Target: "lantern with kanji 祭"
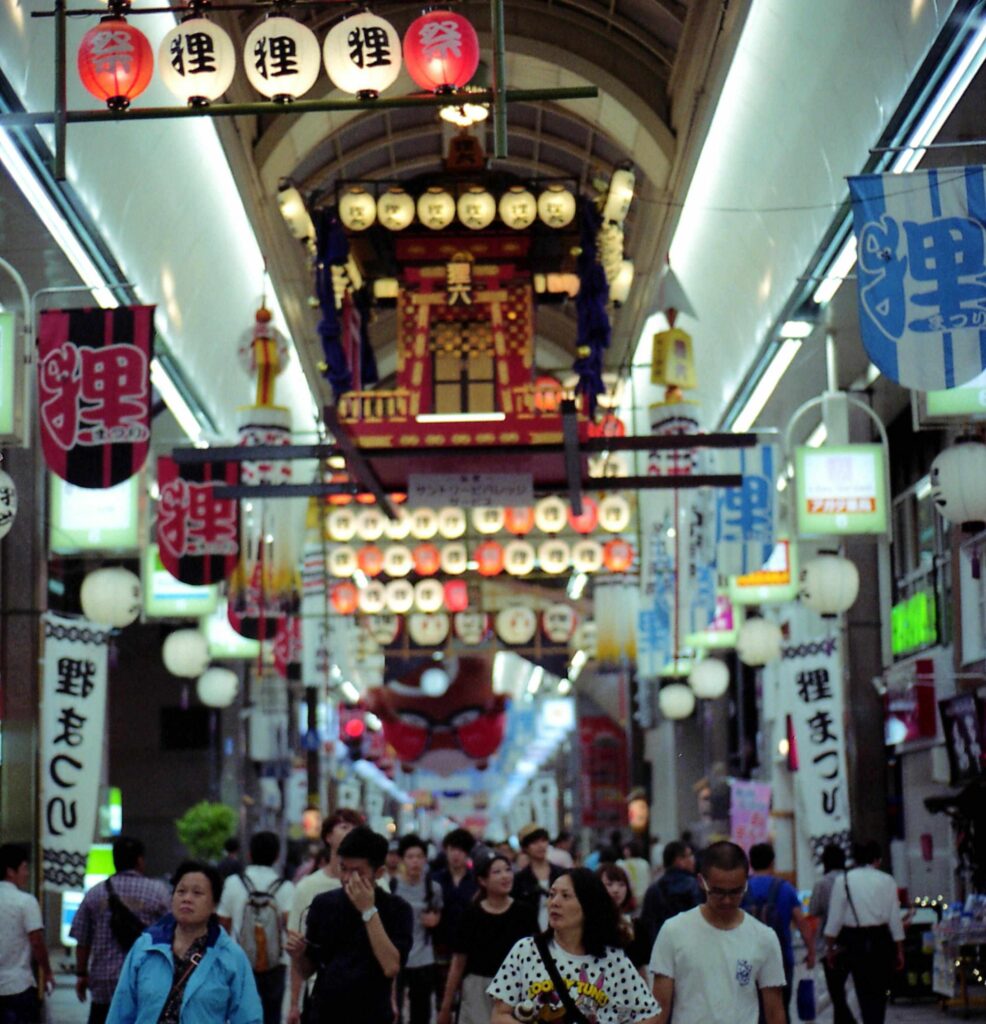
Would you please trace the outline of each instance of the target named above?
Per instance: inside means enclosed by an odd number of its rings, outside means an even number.
[[[504,549],[497,541],[487,540],[478,545],[474,552],[474,557],[477,563],[477,571],[484,576],[495,576],[501,573],[504,567]]]
[[[594,438],[622,437],[626,435],[626,425],[617,415],[609,413],[605,415],[598,420],[589,424],[587,430],[588,436]]]
[[[375,545],[366,545],[357,551],[357,563],[360,570],[368,577],[375,577],[383,571],[384,565],[384,555],[380,548]]]
[[[629,543],[620,539],[614,539],[607,542],[603,547],[603,565],[612,572],[619,573],[627,572],[632,566],[634,559],[634,549]]]
[[[535,516],[533,507],[526,507],[509,507],[504,510],[504,525],[508,532],[518,536],[527,535],[535,527]]]
[[[469,21],[458,13],[447,10],[435,10],[424,14],[412,22],[405,35],[403,45],[404,60],[410,77],[421,89],[432,92],[448,92],[465,86],[472,78],[478,67],[480,50],[477,34]]]
[[[453,613],[465,612],[469,605],[468,587],[464,580],[449,580],[444,583],[444,602],[446,610]]]
[[[560,408],[563,396],[562,386],[558,379],[549,375],[543,375],[536,378],[534,385],[534,406],[538,411],[543,412],[556,413]]]
[[[153,73],[153,55],[150,44],[144,34],[121,17],[112,16],[103,19],[83,36],[77,52],[77,67],[82,84],[96,98],[105,101],[110,110],[123,110],[146,89]]]
[[[591,499],[583,497],[582,502],[583,510],[581,514],[575,515],[572,509],[568,509],[568,522],[570,527],[579,534],[588,534],[592,532],[598,523],[598,509],[595,502]]]
[[[158,63],[161,78],[167,88],[179,99],[194,107],[205,106],[223,95],[232,83],[236,65],[236,56],[233,42],[225,30],[205,18],[193,17],[179,23],[164,36],[158,51]]]
[[[269,99],[281,102],[289,102],[307,93],[316,82],[321,64],[321,54],[317,37],[308,27],[291,18],[276,15],[263,20],[250,31],[244,45],[244,64],[248,80],[253,88]]]
[[[401,42],[398,33],[388,21],[367,11],[361,11],[335,25],[326,36],[323,51],[325,68],[334,85],[341,90],[364,99],[374,99],[397,80],[401,66]]]
[[[353,615],[357,610],[360,593],[354,584],[347,582],[343,582],[332,586],[330,593],[330,600],[333,608],[339,615]]]
[[[433,544],[425,543],[416,546],[412,552],[415,573],[421,576],[434,576],[439,570],[441,566],[441,555],[439,549]]]

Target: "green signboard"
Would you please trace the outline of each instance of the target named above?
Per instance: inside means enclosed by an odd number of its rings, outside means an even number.
[[[136,551],[139,547],[139,488],[141,478],[139,474],[111,488],[97,489],[75,487],[51,473],[50,478],[50,549],[57,553],[73,553],[85,551]]]
[[[176,580],[162,563],[157,545],[151,544],[145,549],[143,579],[145,613],[150,618],[198,617],[212,613],[218,605],[218,585],[204,586],[192,586]]]
[[[888,527],[888,511],[884,451],[881,444],[851,444],[842,446],[800,447],[796,449],[795,474],[798,534],[803,537],[862,534],[886,534]]]
[[[0,440],[19,440],[16,433],[19,418],[17,407],[20,396],[20,373],[17,365],[16,350],[17,333],[15,315],[10,312],[0,312]]]
[[[213,613],[201,620],[201,628],[207,638],[209,656],[214,659],[241,659],[245,660],[256,659],[260,654],[260,642],[240,636],[232,627],[229,622],[226,602],[221,602]]]
[[[891,611],[891,646],[894,657],[904,655],[934,644],[938,641],[935,598],[933,593],[928,591],[919,591],[908,598],[894,605]]]
[[[951,389],[930,391],[925,394],[925,408],[927,416],[932,418],[947,417],[986,416],[986,372],[965,384]]]

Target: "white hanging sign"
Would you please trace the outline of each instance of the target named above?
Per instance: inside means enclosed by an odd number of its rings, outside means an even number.
[[[429,507],[444,507],[475,508],[487,506],[526,507],[534,504],[532,474],[467,473],[463,474],[411,474],[408,478],[408,496],[406,504],[408,508]]]

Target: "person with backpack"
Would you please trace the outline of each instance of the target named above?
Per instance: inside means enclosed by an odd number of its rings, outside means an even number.
[[[219,922],[243,949],[251,966],[263,1008],[264,1024],[280,1024],[286,983],[287,959],[285,949],[287,917],[292,903],[294,888],[274,867],[280,853],[280,841],[274,832],[262,831],[253,835],[250,841],[249,854],[250,863],[243,872],[229,876],[224,884],[218,910]]]
[[[785,1016],[790,1022],[790,999],[793,987],[794,957],[791,928],[793,924],[800,932],[807,948],[806,965],[810,971],[814,968],[816,956],[815,944],[797,891],[791,883],[773,874],[776,853],[769,842],[752,845],[749,852],[751,874],[742,909],[775,931],[780,943],[786,980],[783,995]]]
[[[639,941],[649,952],[665,922],[676,915],[694,908],[702,902],[702,893],[695,871],[695,857],[692,847],[684,841],[673,841],[666,844],[663,851],[664,873],[646,889],[637,927]]]
[[[169,912],[172,897],[163,882],[145,877],[145,848],[143,842],[133,837],[119,836],[113,842],[112,851],[115,874],[92,887],[86,894],[73,919],[69,934],[75,939],[76,993],[80,1002],[91,996],[88,1024],[102,1024],[106,1021],[113,995],[126,955],[144,930]]]

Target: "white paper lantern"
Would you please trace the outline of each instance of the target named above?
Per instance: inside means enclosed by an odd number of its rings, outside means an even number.
[[[475,508],[472,513],[472,519],[473,525],[477,532],[484,535],[491,535],[503,529],[505,513],[503,507],[488,506]]]
[[[328,517],[328,532],[330,539],[342,542],[347,542],[355,538],[357,527],[357,517],[355,512],[347,508],[333,510]]]
[[[384,549],[383,570],[386,575],[395,578],[407,576],[413,567],[413,559],[410,549],[404,545],[391,545]]]
[[[694,711],[696,700],[695,694],[690,687],[682,683],[669,683],[661,687],[658,696],[658,704],[662,716],[671,720],[681,720],[690,716]]]
[[[536,563],[536,553],[532,544],[521,540],[516,540],[507,544],[504,549],[504,569],[511,576],[525,576],[532,572]]]
[[[408,633],[412,641],[418,646],[431,647],[438,647],[446,640],[449,630],[449,616],[443,612],[435,614],[414,613],[408,617]]]
[[[231,705],[237,696],[239,685],[239,680],[236,674],[229,669],[221,667],[213,667],[204,672],[198,679],[196,691],[199,700],[206,706],[216,708],[225,708]]]
[[[554,575],[564,572],[571,566],[571,554],[569,546],[565,541],[558,539],[549,539],[540,544],[538,548],[538,561],[541,568],[544,572]]]
[[[468,562],[468,552],[466,546],[460,542],[442,546],[440,553],[440,565],[443,572],[450,575],[460,575],[466,571]]]
[[[614,276],[610,282],[609,291],[609,296],[612,301],[621,304],[626,303],[634,278],[634,262],[627,259],[622,259]]]
[[[410,582],[404,579],[398,579],[388,582],[385,586],[385,603],[388,610],[395,614],[404,614],[410,611],[414,603],[414,587]]]
[[[429,578],[420,581],[414,585],[414,597],[416,609],[424,613],[433,613],[441,610],[444,604],[444,589],[442,584],[438,579]]]
[[[495,621],[495,629],[498,636],[506,643],[512,645],[524,645],[530,643],[536,634],[538,623],[538,616],[534,610],[525,606],[512,606],[498,612]]]
[[[120,628],[126,627],[138,618],[141,607],[141,580],[133,573],[122,567],[106,567],[95,570],[86,576],[82,584],[80,596],[82,611],[86,618],[93,623]]]
[[[386,646],[393,643],[399,635],[403,619],[399,615],[383,613],[370,616],[366,621],[366,629],[374,641],[380,646]]]
[[[400,72],[402,60],[402,48],[400,36],[388,21],[367,11],[362,11],[336,24],[327,34],[323,48],[323,57],[326,70],[334,85],[341,90],[365,99],[375,98],[395,82]]]
[[[198,629],[180,629],[169,634],[162,647],[162,661],[169,674],[184,678],[198,678],[207,669],[210,659],[207,639]]]
[[[378,580],[370,580],[365,586],[360,588],[358,598],[360,612],[371,615],[375,615],[384,611],[385,607],[385,585]]]
[[[427,540],[435,537],[438,531],[438,518],[436,512],[430,508],[419,508],[408,512],[411,522],[410,531],[412,536],[419,540]]]
[[[18,498],[16,486],[12,478],[4,471],[0,469],[0,539],[4,538],[11,530],[16,517],[18,505]]]
[[[799,598],[803,604],[827,618],[832,618],[848,610],[857,599],[859,588],[859,573],[853,562],[834,551],[824,551],[803,565],[800,572]]]
[[[572,545],[572,566],[577,572],[590,573],[598,571],[603,563],[603,547],[600,542],[593,540],[579,540]]]
[[[932,463],[930,474],[933,502],[941,515],[949,521],[967,527],[971,531],[981,529],[986,520],[986,444],[972,439],[962,439],[954,445],[940,452]]]
[[[538,215],[544,224],[551,228],[561,229],[571,223],[575,216],[576,210],[576,200],[572,192],[561,185],[551,185],[539,195],[537,205]]]
[[[471,646],[479,645],[486,637],[489,626],[489,619],[485,612],[468,611],[455,614],[453,620],[453,626],[456,637],[464,644]]]
[[[724,695],[729,688],[730,678],[729,669],[725,662],[717,658],[708,657],[700,661],[693,667],[689,676],[689,684],[696,697],[709,700],[716,699]]]
[[[600,501],[598,509],[599,515],[599,525],[608,532],[617,533],[623,532],[629,527],[631,519],[631,512],[629,502],[621,495],[609,495]]]
[[[430,188],[419,197],[417,204],[417,215],[420,222],[431,230],[442,230],[453,222],[456,211],[456,202],[450,193],[443,188],[435,186]]]
[[[318,41],[311,29],[291,18],[274,16],[265,19],[250,31],[244,45],[244,65],[248,80],[255,89],[267,98],[285,102],[299,98],[310,90],[317,80],[321,63],[321,53]]]
[[[594,620],[587,620],[578,624],[570,645],[570,649],[577,650],[584,650],[589,659],[597,657],[598,633],[597,625]]]
[[[534,513],[536,527],[543,533],[556,533],[564,529],[567,524],[567,505],[560,497],[550,496],[536,501]]]
[[[158,51],[158,68],[163,83],[177,98],[191,106],[202,106],[221,97],[229,87],[233,79],[236,66],[236,56],[234,44],[226,31],[206,18],[193,17],[175,26],[164,36]]]
[[[737,655],[744,664],[753,667],[763,666],[780,658],[783,638],[780,627],[775,623],[759,617],[751,617],[744,622],[737,635]]]
[[[456,507],[446,507],[439,510],[437,519],[438,531],[443,538],[456,539],[464,535],[467,527],[466,513],[461,509]]]
[[[384,526],[384,534],[388,539],[398,541],[406,539],[410,535],[411,521],[408,515],[402,510],[398,510],[398,514],[396,519],[386,518]]]
[[[537,217],[538,205],[535,196],[523,186],[511,186],[501,198],[498,205],[498,210],[500,218],[507,226],[515,230],[522,230],[531,226]]]
[[[568,644],[574,635],[578,622],[578,616],[574,608],[565,603],[559,602],[549,606],[542,614],[542,627],[545,637],[553,644]]]
[[[376,219],[377,206],[374,197],[363,189],[358,187],[353,187],[340,197],[338,206],[340,220],[347,229],[354,231],[362,231],[372,226]]]
[[[635,176],[632,170],[624,169],[618,169],[612,175],[602,215],[604,222],[613,222],[622,224],[626,217],[634,194]]]
[[[404,230],[413,222],[415,213],[415,204],[413,198],[400,187],[392,187],[377,198],[377,214],[380,224],[389,230],[396,231]]]
[[[383,535],[386,516],[379,510],[375,508],[366,508],[356,516],[356,532],[361,539],[368,541],[375,541]]]
[[[330,550],[328,557],[328,569],[331,576],[339,578],[350,578],[357,569],[357,558],[355,550],[349,547],[338,547]]]
[[[473,186],[460,196],[457,203],[457,212],[459,221],[467,227],[473,230],[480,230],[490,226],[496,214],[497,205],[492,195],[484,188],[480,186]]]

